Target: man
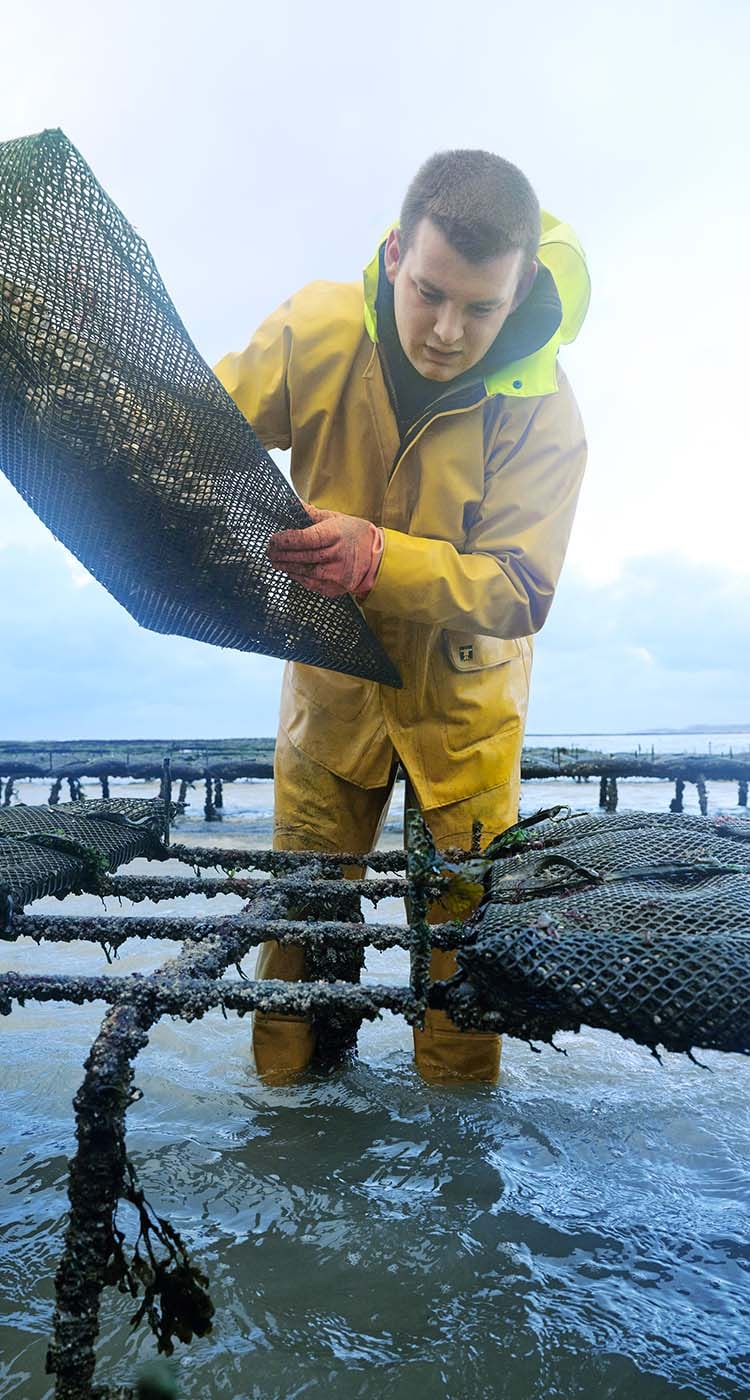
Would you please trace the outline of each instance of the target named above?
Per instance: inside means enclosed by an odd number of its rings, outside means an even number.
[[[575,337],[588,308],[589,284],[582,252],[571,229],[542,213],[527,178],[515,166],[488,152],[459,150],[433,156],[419,171],[407,193],[400,217],[358,285],[313,283],[268,318],[243,353],[225,356],[215,371],[266,446],[291,450],[292,479],[316,524],[274,536],[268,550],[273,563],[310,589],[354,596],[404,679],[402,691],[296,663],[285,668],[275,762],[275,847],[366,853],[377,842],[400,760],[407,775],[407,801],[417,802],[438,846],[469,846],[473,820],[482,821],[485,843],[516,820],[533,635],[546,619],[562,564],[585,461],[585,443],[576,404],[556,361],[558,345]],[[426,1079],[496,1080],[499,1068],[499,1037],[458,1032],[442,1012],[428,1012],[424,1030],[415,1032],[416,1063]],[[314,1053],[313,1029],[300,1018],[257,1015],[253,1043],[260,1073],[290,1073],[304,1068]],[[267,942],[259,954],[258,977],[304,978],[304,951]],[[453,953],[433,953],[432,977],[450,976],[456,967]]]

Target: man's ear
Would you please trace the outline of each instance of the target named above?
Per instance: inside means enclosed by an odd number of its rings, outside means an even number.
[[[394,285],[400,261],[400,249],[399,232],[398,228],[392,228],[388,234],[385,246],[384,257],[385,273],[390,283]]]
[[[538,271],[538,264],[536,260],[532,260],[529,266],[521,277],[514,297],[513,306],[513,312],[524,301],[529,294],[535,282]]]

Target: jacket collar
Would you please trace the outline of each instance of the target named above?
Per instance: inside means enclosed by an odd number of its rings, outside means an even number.
[[[529,297],[507,321],[478,372],[482,376],[486,394],[520,397],[543,396],[557,390],[556,362],[559,345],[574,340],[586,316],[590,295],[590,281],[583,251],[573,230],[550,214],[542,211],[542,233],[538,253],[539,262],[549,275],[538,279]],[[373,258],[364,271],[365,326],[373,342],[378,342],[377,303],[383,248],[386,232]]]

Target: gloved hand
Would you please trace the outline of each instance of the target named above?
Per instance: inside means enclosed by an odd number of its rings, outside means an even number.
[[[271,564],[305,587],[330,597],[352,594],[363,599],[373,585],[384,547],[383,530],[366,520],[334,511],[322,510],[305,503],[305,508],[316,523],[309,527],[282,531],[271,537],[267,552]]]

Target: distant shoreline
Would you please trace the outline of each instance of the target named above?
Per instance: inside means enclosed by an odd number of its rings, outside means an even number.
[[[662,736],[667,735],[723,734],[746,733],[750,732],[750,721],[744,724],[720,725],[701,724],[679,728],[646,728],[630,731],[622,729],[603,731],[589,729],[582,731],[561,730],[551,731],[526,731],[526,737],[558,737],[562,732],[572,738],[581,737],[612,737],[616,735],[623,737]]]

